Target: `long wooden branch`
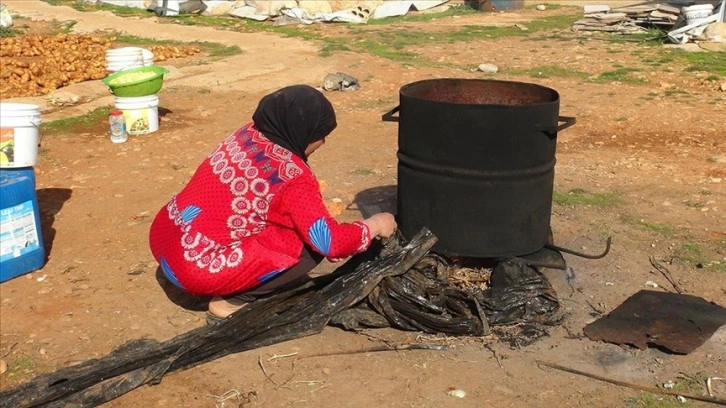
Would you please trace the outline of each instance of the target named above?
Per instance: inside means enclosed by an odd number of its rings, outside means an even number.
[[[27,383],[0,393],[0,406],[17,407],[54,406],[93,406],[110,400],[146,383],[158,383],[167,372],[185,369],[234,353],[311,335],[321,332],[332,317],[361,301],[386,277],[403,274],[417,263],[436,242],[436,237],[424,228],[404,247],[394,251],[379,260],[372,260],[371,251],[353,258],[335,271],[331,276],[317,279],[299,288],[252,303],[215,326],[201,327],[161,343],[153,340],[135,340],[124,344],[105,357],[87,361],[77,366],[65,368],[36,378]]]

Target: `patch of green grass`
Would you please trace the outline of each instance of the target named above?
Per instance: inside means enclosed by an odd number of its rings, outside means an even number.
[[[373,170],[366,168],[359,168],[354,170],[350,173],[353,174],[357,175],[366,176],[371,175],[375,173]]]
[[[625,400],[627,408],[685,408],[688,406],[676,400],[675,397],[662,395],[656,395],[649,393],[643,393],[637,397],[632,397]]]
[[[634,224],[638,227],[643,230],[655,232],[665,237],[671,238],[676,235],[676,231],[674,227],[657,223],[652,223],[641,219]]]
[[[243,51],[238,45],[227,46],[217,43],[202,42],[194,43],[200,45],[200,47],[205,48],[209,51],[209,55],[212,57],[227,57],[243,53]]]
[[[604,83],[617,82],[633,84],[643,84],[647,81],[643,78],[638,78],[631,76],[631,73],[639,71],[639,69],[625,67],[621,67],[611,71],[606,71],[591,79],[593,82],[600,83]]]
[[[100,123],[106,121],[110,111],[110,107],[100,107],[81,116],[62,119],[40,124],[40,130],[44,135],[51,134],[64,134],[79,133],[98,128]]]
[[[354,109],[361,110],[380,109],[384,107],[390,108],[396,103],[395,98],[391,97],[386,98],[380,98],[373,100],[363,100],[359,101],[354,104]]]
[[[705,396],[707,392],[706,383],[709,376],[701,372],[693,374],[683,373],[679,374],[674,383],[673,391],[686,393],[689,394]]]
[[[147,45],[172,46],[181,47],[197,47],[206,51],[212,57],[226,57],[236,55],[241,53],[244,51],[237,45],[228,46],[218,43],[204,41],[186,42],[171,40],[157,40],[118,33],[113,33],[109,35],[116,38],[115,42],[133,45],[138,45],[142,46]]]
[[[327,38],[323,40],[323,45],[318,53],[322,57],[327,57],[331,56],[334,52],[339,51],[343,51],[345,52],[352,51],[351,47],[348,44],[348,42],[342,39]]]
[[[638,43],[645,46],[660,47],[663,43],[667,36],[666,32],[655,28],[651,28],[644,32],[626,35],[616,34],[610,34],[607,38],[608,41],[612,43]]]
[[[329,56],[337,51],[358,52],[369,54],[411,65],[446,65],[426,60],[424,56],[405,50],[411,47],[495,39],[516,36],[528,36],[536,32],[543,33],[548,30],[563,29],[569,27],[577,18],[574,14],[565,16],[551,16],[530,22],[526,31],[516,27],[500,27],[473,25],[467,25],[454,30],[444,31],[429,31],[404,28],[377,30],[375,26],[396,24],[400,22],[415,21],[427,21],[439,18],[479,13],[467,7],[455,7],[445,12],[409,15],[369,21],[366,28],[350,26],[346,38],[334,38],[326,37],[307,26],[274,26],[266,22],[248,22],[247,27],[253,30],[273,32],[286,36],[321,41],[320,56]]]
[[[367,23],[369,25],[384,25],[401,22],[424,22],[444,18],[456,16],[463,16],[481,13],[468,6],[460,5],[462,6],[452,7],[445,11],[437,13],[427,13],[409,14],[402,16],[396,16],[379,19],[369,19]]]
[[[565,30],[570,29],[574,23],[576,21],[581,18],[581,14],[568,13],[558,15],[550,16],[540,19],[534,20],[526,25],[530,32],[544,31]]]
[[[601,207],[618,205],[622,201],[619,193],[590,193],[583,189],[577,188],[564,193],[556,191],[553,194],[553,202],[558,205],[567,206],[588,205]]]
[[[544,65],[530,68],[528,69],[509,69],[505,70],[506,73],[514,75],[527,75],[534,78],[550,78],[554,77],[573,78],[577,78],[584,79],[588,77],[587,73],[580,71],[557,66]]]
[[[240,28],[244,26],[245,22],[236,17],[226,16],[207,16],[195,14],[183,14],[181,15],[164,17],[163,22],[189,26],[199,26],[221,28]]]
[[[697,71],[707,72],[711,74],[719,75],[721,77],[726,77],[726,53],[720,52],[696,52],[676,51],[675,56],[689,64],[686,70],[690,72]]]
[[[630,398],[626,400],[627,406],[631,408],[686,408],[692,406],[690,401],[682,402],[678,401],[675,397],[664,395],[656,395],[649,393],[643,393],[635,398]],[[707,375],[701,372],[694,374],[681,373],[673,382],[671,391],[678,392],[685,394],[705,396],[707,395],[706,385]]]
[[[690,95],[690,93],[684,90],[676,89],[666,89],[664,93],[664,96],[668,97],[675,96],[686,96]]]
[[[32,374],[36,364],[34,358],[26,354],[21,354],[16,358],[8,363],[8,370],[6,374],[9,377],[15,377],[20,376],[24,377]]]
[[[720,273],[726,273],[726,262],[717,261],[711,260],[701,247],[700,245],[692,242],[686,242],[674,251],[673,256],[676,259],[684,263],[690,264],[691,267],[695,267],[702,268],[708,271]],[[719,253],[718,249],[715,253]],[[696,377],[698,380],[700,377]],[[705,382],[705,377],[703,379]]]
[[[23,35],[24,31],[12,28],[0,28],[0,38],[8,38]]]
[[[119,32],[113,32],[108,34],[109,37],[114,37],[116,42],[132,45],[151,45],[149,44],[164,46],[183,46],[189,44],[181,41],[169,40],[157,40],[144,37],[135,36],[131,35],[127,35]]]
[[[659,66],[670,63],[671,63],[677,60],[676,59],[673,55],[669,54],[665,55],[661,55],[655,58],[644,61],[645,64],[651,66]]]
[[[716,75],[708,75],[710,76],[706,77],[706,81],[713,82],[718,81],[722,78],[720,76]]]
[[[147,10],[135,7],[118,6],[101,2],[91,3],[85,1],[69,0],[43,0],[47,3],[54,6],[67,6],[79,11],[90,12],[101,10],[109,11],[120,16],[152,16],[155,14]]]

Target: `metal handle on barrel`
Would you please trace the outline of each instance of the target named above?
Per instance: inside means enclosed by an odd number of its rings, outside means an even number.
[[[387,122],[399,122],[399,116],[392,116],[401,110],[400,109],[400,105],[399,105],[387,112],[382,115],[382,121]]]
[[[564,116],[558,116],[557,122],[563,122],[555,127],[551,126],[541,126],[545,128],[541,130],[547,137],[551,138],[555,138],[558,132],[559,132],[570,127],[576,123],[576,118],[572,117]]]
[[[558,116],[558,122],[565,122],[560,125],[558,125],[557,129],[557,133],[565,129],[570,127],[576,123],[576,118],[574,117],[562,116]]]

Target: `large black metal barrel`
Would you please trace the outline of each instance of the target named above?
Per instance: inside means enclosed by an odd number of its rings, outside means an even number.
[[[573,124],[574,118],[559,117],[559,95],[555,90],[535,84],[506,81],[466,79],[433,79],[411,83],[400,88],[400,105],[383,116],[384,120],[398,121],[398,218],[400,229],[406,237],[412,236],[422,227],[427,227],[439,238],[434,250],[445,255],[488,258],[529,254],[543,248],[549,239],[557,132]]]

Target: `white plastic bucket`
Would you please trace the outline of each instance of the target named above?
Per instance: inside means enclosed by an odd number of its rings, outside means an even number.
[[[152,51],[145,49],[141,49],[142,55],[143,66],[149,66],[154,65],[155,59],[154,53]]]
[[[126,69],[140,67],[144,66],[144,59],[142,49],[137,47],[125,47],[123,48],[107,50],[106,54],[107,72],[112,73]]]
[[[31,167],[35,165],[37,159],[40,136],[39,128],[41,123],[40,107],[38,105],[17,103],[0,103],[0,168],[10,168]]]
[[[689,6],[681,9],[683,15],[686,21],[686,25],[691,25],[705,20],[713,14],[713,10],[714,8],[712,4],[701,4],[697,5]]]
[[[157,131],[159,126],[158,109],[159,99],[157,94],[153,95],[138,97],[115,97],[115,108],[123,111],[126,125],[126,130],[129,135],[139,135],[151,133]]]

